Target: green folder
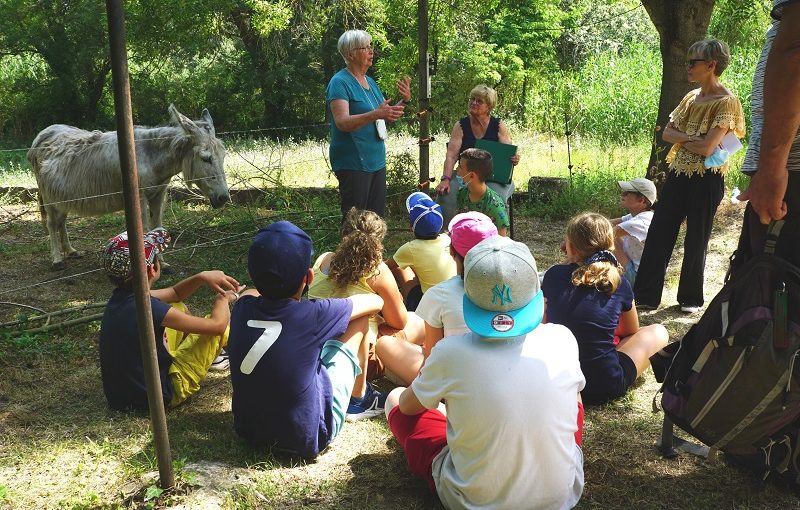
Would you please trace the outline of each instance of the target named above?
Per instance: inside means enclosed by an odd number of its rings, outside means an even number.
[[[488,140],[477,139],[475,143],[475,148],[486,150],[492,155],[493,169],[493,175],[487,180],[503,184],[507,184],[511,183],[513,175],[513,167],[510,158],[517,153],[517,146]]]

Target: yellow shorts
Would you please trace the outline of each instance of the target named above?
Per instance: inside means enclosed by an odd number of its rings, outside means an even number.
[[[169,328],[165,328],[168,350],[173,357],[173,361],[169,369],[174,391],[170,407],[177,406],[199,390],[200,384],[205,377],[213,361],[227,344],[229,331],[229,326],[221,336],[202,335],[177,331]],[[170,304],[175,308],[188,314],[188,309],[184,303],[179,302]]]

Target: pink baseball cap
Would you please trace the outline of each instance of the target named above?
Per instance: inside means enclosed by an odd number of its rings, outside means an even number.
[[[475,211],[457,214],[450,222],[448,228],[451,239],[451,244],[456,252],[464,258],[471,248],[485,239],[494,236],[498,234],[497,228],[489,217],[482,213]]]

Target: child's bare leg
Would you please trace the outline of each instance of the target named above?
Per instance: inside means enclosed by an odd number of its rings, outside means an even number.
[[[367,334],[369,330],[369,318],[366,316],[351,320],[344,334],[341,336],[340,341],[353,351],[357,353],[361,374],[356,377],[352,393],[352,397],[361,398],[364,396],[366,389],[366,378],[369,343],[367,340]]]
[[[403,329],[403,332],[406,340],[411,343],[417,345],[422,346],[425,336],[425,321],[413,312],[409,312],[406,325]]]
[[[403,339],[388,335],[379,337],[376,347],[376,354],[384,364],[385,368],[397,376],[408,385],[416,377],[422,365],[423,359],[422,348]]]
[[[669,343],[669,335],[666,329],[660,324],[653,324],[641,328],[634,334],[621,339],[617,349],[618,351],[623,352],[631,358],[635,365],[637,370],[637,378],[650,365],[649,358]]]
[[[394,267],[392,271],[399,288],[404,299],[407,297],[410,290],[419,283],[415,273],[410,267],[404,268]]]
[[[621,244],[621,240],[619,246],[614,246],[613,252],[619,263],[624,269],[627,265],[630,260],[623,250]]]

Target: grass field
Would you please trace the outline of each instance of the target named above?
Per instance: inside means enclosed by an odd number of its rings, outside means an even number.
[[[312,141],[281,143],[265,140],[223,138],[227,148],[226,169],[230,186],[264,185],[261,187],[273,187],[279,185],[301,187],[336,186],[336,180],[329,170],[327,141]],[[650,146],[646,145],[623,146],[598,144],[574,136],[570,138],[570,152],[565,138],[552,138],[546,134],[525,132],[515,135],[522,161],[515,169],[514,179],[519,190],[525,190],[530,176],[569,176],[569,164],[573,165],[573,173],[605,171],[624,177],[643,176],[649,159]],[[24,150],[0,153],[0,186],[36,186]],[[418,146],[414,137],[392,134],[387,142],[389,164],[400,154],[418,166]],[[438,134],[430,147],[430,175],[436,179],[440,176],[445,155],[447,134]]]
[[[121,214],[70,220],[70,230],[78,248],[88,253],[83,259],[70,260],[66,272],[49,273],[47,239],[35,213],[24,205],[5,202],[0,209],[0,280],[0,323],[22,319],[22,326],[4,326],[0,336],[0,508],[19,509],[157,508],[179,505],[183,508],[342,508],[436,509],[442,506],[405,469],[404,460],[383,419],[347,425],[327,453],[311,464],[270,451],[252,451],[233,433],[228,372],[210,374],[198,395],[167,415],[172,450],[179,482],[178,490],[160,494],[155,484],[156,459],[147,417],[109,411],[103,398],[97,355],[98,321],[45,333],[18,333],[19,329],[42,325],[30,307],[51,311],[106,301],[111,287],[98,270],[97,250],[108,237],[124,229]],[[717,459],[703,460],[684,455],[670,461],[661,459],[654,447],[663,415],[653,414],[651,401],[658,387],[649,370],[631,393],[616,403],[587,410],[584,440],[586,490],[578,508],[798,508],[797,496],[769,485],[762,488],[758,481]],[[275,218],[290,218],[313,235],[317,254],[337,244],[338,209],[330,199],[285,191],[265,194],[263,203],[231,206],[216,212],[203,203],[170,203],[166,219],[176,240],[167,257],[177,271],[158,284],[168,285],[199,270],[215,266],[246,282],[246,250],[254,230]],[[715,294],[738,234],[742,208],[724,202],[717,218],[708,258],[706,298]],[[558,261],[565,220],[519,214],[515,226],[517,239],[529,244],[541,268]],[[679,243],[668,274],[664,309],[640,315],[643,323],[662,322],[676,341],[698,317],[681,315],[674,302],[681,247]],[[407,191],[396,191],[390,207],[390,232],[386,242],[387,256],[407,239],[402,202]],[[198,312],[208,308],[211,294],[202,292],[188,303]],[[64,319],[85,317],[91,311],[76,311]],[[378,382],[383,389],[392,387],[387,381]]]

